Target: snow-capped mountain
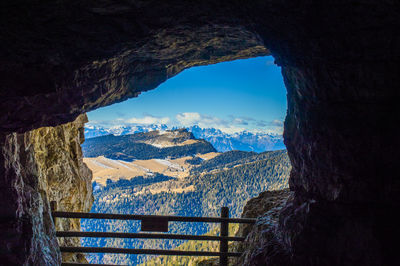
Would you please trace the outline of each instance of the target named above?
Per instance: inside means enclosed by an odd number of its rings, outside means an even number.
[[[144,132],[154,131],[155,130],[164,131],[168,129],[168,126],[163,124],[164,125],[158,125],[152,124],[150,125],[145,125],[147,126],[142,125],[126,126],[122,125],[120,126],[106,127],[91,125],[86,125],[85,128],[85,138],[91,138],[100,136],[109,135],[111,134],[117,136],[137,133]]]
[[[251,151],[259,152],[285,149],[283,142],[283,137],[280,135],[275,135],[263,133],[256,133],[245,131],[239,133],[229,134],[225,133],[218,129],[212,128],[207,128],[203,129],[198,126],[192,126],[187,129],[192,132],[195,137],[198,138],[204,139],[211,143],[218,151],[222,152],[234,150]]]
[[[256,133],[245,131],[239,133],[229,134],[221,131],[221,130],[213,128],[201,128],[197,125],[186,128],[198,139],[205,139],[213,145],[217,151],[222,152],[234,150],[251,151],[259,152],[285,149],[282,136],[263,133]],[[117,136],[122,135],[132,134],[140,132],[147,132],[156,130],[163,131],[169,129],[167,125],[160,125],[150,124],[152,125],[116,126],[108,128],[89,125],[85,127],[85,137],[88,138],[112,134]]]

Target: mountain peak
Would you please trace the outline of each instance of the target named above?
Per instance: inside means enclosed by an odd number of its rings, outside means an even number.
[[[171,130],[161,131],[157,130],[148,132],[143,132],[119,136],[109,135],[96,137],[87,139],[82,145],[82,149],[85,157],[96,157],[102,155],[108,158],[118,160],[131,161],[137,159],[156,159],[175,158],[192,155],[216,152],[215,148],[208,142],[204,140],[195,138],[192,133],[185,129],[179,129],[177,130]]]
[[[120,127],[107,128],[99,126],[91,126],[89,125],[85,127],[85,136],[88,140],[93,137],[111,134],[119,136],[120,135],[127,135],[135,133],[143,133],[155,131],[159,132],[155,138],[146,140],[149,142],[143,142],[153,145],[162,145],[175,145],[186,140],[203,139],[209,142],[215,147],[217,151],[222,152],[233,150],[252,151],[259,152],[285,149],[282,136],[258,132],[245,131],[232,134],[225,133],[218,129],[214,128],[202,128],[196,125],[185,128],[175,128],[170,129],[165,125],[148,125],[118,126]],[[164,136],[160,138],[159,134],[164,134]],[[170,144],[166,141],[169,137]],[[165,140],[158,144],[158,142],[163,139]],[[176,137],[172,137],[175,133]],[[147,137],[149,135],[142,135]]]

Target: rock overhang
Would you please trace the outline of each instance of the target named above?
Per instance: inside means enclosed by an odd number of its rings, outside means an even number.
[[[80,3],[72,1],[45,4],[27,3],[24,7],[17,4],[4,4],[6,12],[3,21],[7,28],[1,35],[3,41],[1,59],[3,67],[0,68],[2,105],[2,110],[13,110],[0,117],[1,131],[23,131],[42,126],[55,125],[74,120],[77,115],[104,106],[138,96],[140,92],[156,88],[162,82],[189,67],[269,54],[261,39],[243,18],[235,18],[234,11],[224,10],[224,5],[210,1],[199,3],[181,13],[181,8],[188,8],[187,4],[175,5],[158,1],[150,2],[134,1],[121,3],[114,1],[95,1]],[[16,21],[15,16],[26,17]],[[21,113],[25,113],[25,117],[17,117]]]

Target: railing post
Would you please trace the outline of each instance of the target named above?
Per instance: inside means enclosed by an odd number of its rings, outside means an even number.
[[[228,251],[228,241],[223,239],[221,239],[220,244],[220,251],[221,253],[225,253],[224,255],[220,255],[220,266],[227,266],[228,264],[228,257],[226,254]],[[227,221],[222,221],[220,225],[220,234],[222,237],[226,237],[228,236],[229,226],[229,222]],[[221,218],[229,218],[229,208],[227,207],[221,207]]]

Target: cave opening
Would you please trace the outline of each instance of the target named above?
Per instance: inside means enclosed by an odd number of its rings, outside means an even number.
[[[230,1],[119,1],[3,1],[1,23],[0,145],[1,225],[0,251],[1,263],[12,265],[60,265],[61,258],[49,209],[49,200],[55,200],[67,211],[80,211],[89,209],[92,201],[89,171],[82,162],[80,146],[85,118],[80,114],[137,96],[140,92],[150,90],[186,68],[236,59],[272,54],[281,68],[288,94],[288,108],[285,123],[284,138],[291,164],[290,188],[293,194],[279,215],[279,221],[270,228],[257,233],[249,244],[258,248],[245,255],[247,265],[396,265],[398,258],[395,247],[399,238],[399,221],[393,214],[398,213],[400,189],[398,161],[395,156],[399,148],[398,128],[399,60],[399,5],[398,1]]]
[[[272,55],[190,68],[167,80],[155,89],[123,102],[100,108],[87,114],[90,121],[85,125],[85,141],[82,145],[84,161],[93,173],[93,186],[94,202],[91,211],[99,213],[149,214],[206,217],[217,217],[222,206],[229,207],[231,217],[240,218],[247,201],[267,190],[279,190],[288,188],[290,165],[283,141],[283,121],[286,115],[286,92],[280,68],[275,65]],[[148,248],[206,250],[213,251],[218,243],[210,241],[185,241],[125,239],[121,240],[98,238],[82,238],[82,246],[91,246],[125,248]],[[200,260],[193,257],[176,258],[113,254],[89,254],[85,257],[92,263],[138,264],[145,263],[167,264],[173,261],[182,264],[189,264]],[[82,219],[81,224],[82,231],[107,231],[140,232],[140,223],[121,221],[101,221]],[[169,233],[203,235],[220,233],[215,225],[204,223],[187,224],[171,223]],[[239,229],[238,225],[230,227],[230,235],[236,235]]]

